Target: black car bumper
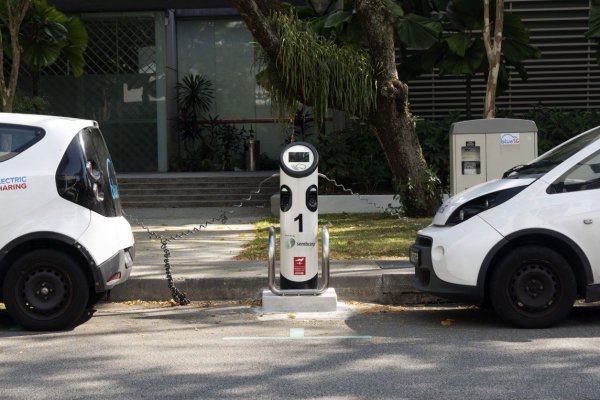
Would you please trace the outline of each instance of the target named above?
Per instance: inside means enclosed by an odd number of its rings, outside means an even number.
[[[127,280],[131,274],[133,263],[134,251],[133,247],[121,250],[116,254],[103,263],[97,266],[96,275],[96,292],[101,292],[112,289],[115,286]]]
[[[481,304],[483,301],[483,289],[476,286],[461,285],[447,282],[442,280],[436,275],[431,258],[432,239],[424,236],[418,236],[415,242],[410,248],[410,261],[415,267],[415,277],[413,281],[413,286],[417,289],[421,291],[433,294],[437,296],[455,301],[476,304]]]

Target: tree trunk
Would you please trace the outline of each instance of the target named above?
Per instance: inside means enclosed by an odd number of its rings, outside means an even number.
[[[11,66],[9,79],[7,83],[4,75],[4,71],[0,71],[0,95],[2,103],[2,110],[5,112],[12,112],[13,102],[15,97],[20,65],[21,52],[21,48],[18,41],[18,37],[21,25],[31,1],[32,0],[16,0],[18,1],[3,0],[7,15],[0,17],[2,23],[8,28],[9,32],[11,48]],[[0,55],[0,66],[4,65],[4,54]],[[0,53],[3,53],[3,44],[0,39]]]
[[[395,60],[395,51],[393,17],[380,0],[356,0],[356,9],[369,43],[369,51],[377,82],[376,109],[371,112],[369,120],[383,149],[395,180],[400,187],[401,201],[408,216],[430,216],[434,214],[440,202],[438,181],[432,178],[423,155],[415,129],[415,125],[408,104],[408,86],[399,80]]]
[[[500,68],[501,56],[501,48],[503,36],[503,24],[504,0],[496,0],[496,17],[494,25],[494,36],[492,41],[490,29],[489,0],[484,0],[484,23],[483,36],[488,62],[488,72],[486,93],[484,109],[484,118],[490,119],[495,117],[496,105],[495,101],[496,97],[497,83]]]
[[[396,182],[400,189],[401,201],[407,216],[430,216],[434,214],[440,202],[439,191],[439,181],[431,175],[427,167],[414,127],[414,123],[408,107],[408,86],[399,80],[395,62],[393,16],[380,0],[356,0],[356,10],[367,36],[371,61],[377,82],[376,107],[368,117],[368,121],[377,136]],[[266,18],[270,13],[277,10],[279,2],[260,0],[232,0],[254,37],[272,59],[277,59],[280,45],[279,40],[270,27]]]

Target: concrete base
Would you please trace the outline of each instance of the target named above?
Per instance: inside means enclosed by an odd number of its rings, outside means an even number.
[[[293,313],[300,312],[333,312],[337,311],[337,295],[334,288],[328,288],[323,294],[316,296],[280,296],[273,294],[270,290],[264,289],[262,293],[262,303],[263,311],[267,313],[272,312],[289,312]]]

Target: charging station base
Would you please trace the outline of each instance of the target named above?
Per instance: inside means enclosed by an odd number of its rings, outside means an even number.
[[[294,295],[286,296],[277,296],[268,289],[264,289],[262,293],[262,306],[264,312],[288,312],[292,313],[301,312],[333,312],[337,311],[337,295],[334,288],[328,288],[323,294],[314,296],[298,296]]]

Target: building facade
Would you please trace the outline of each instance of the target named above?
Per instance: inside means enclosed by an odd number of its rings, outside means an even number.
[[[181,144],[175,132],[177,112],[175,85],[187,74],[199,74],[213,81],[215,92],[210,114],[237,126],[251,128],[261,144],[261,151],[275,159],[286,139],[286,129],[274,119],[268,95],[256,84],[253,39],[243,22],[227,0],[153,0],[120,2],[112,0],[49,0],[61,11],[82,18],[89,35],[85,74],[79,78],[69,76],[68,65],[59,63],[46,70],[41,80],[41,91],[50,101],[52,113],[94,119],[100,123],[119,172],[169,171],[172,162],[181,152]],[[542,58],[525,63],[530,78],[524,83],[516,76],[511,76],[510,89],[497,100],[498,106],[517,114],[537,104],[549,107],[574,108],[600,108],[600,68],[596,62],[594,45],[583,38],[590,12],[590,0],[506,0],[506,8],[521,17],[531,32],[531,42],[542,50]],[[463,112],[465,99],[464,82],[461,77],[442,77],[431,73],[409,82],[411,109],[418,117],[437,118],[451,111]],[[476,77],[473,87],[473,116],[481,115],[485,86]]]

